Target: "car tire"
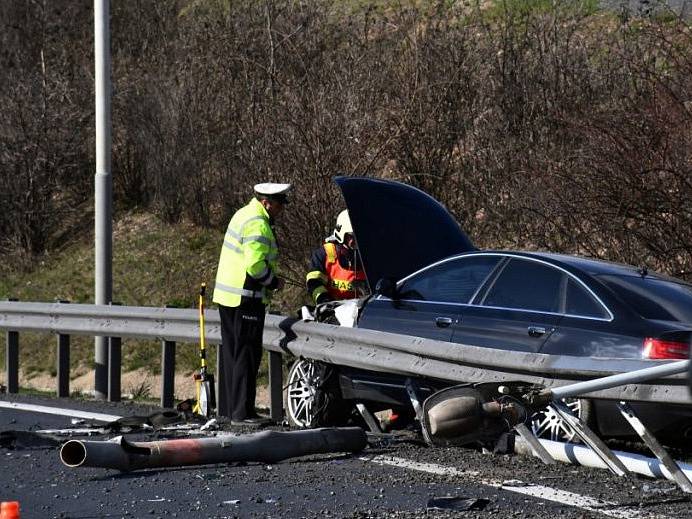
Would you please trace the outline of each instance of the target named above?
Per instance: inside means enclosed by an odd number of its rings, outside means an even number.
[[[540,439],[571,443],[579,443],[580,439],[571,429],[550,407],[546,408],[533,414],[530,418],[531,431]],[[585,399],[567,398],[562,400],[578,418],[594,431],[596,422],[592,401]]]
[[[291,427],[302,428],[307,428],[344,425],[348,420],[352,410],[352,406],[342,398],[335,369],[330,365],[308,359],[297,359],[292,365],[288,373],[286,387],[284,393],[284,407],[287,421]]]

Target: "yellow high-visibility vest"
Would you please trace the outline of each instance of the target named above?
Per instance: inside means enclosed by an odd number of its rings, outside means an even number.
[[[278,246],[272,229],[267,211],[257,199],[253,198],[250,202],[235,213],[228,225],[220,255],[213,298],[213,302],[224,306],[239,307],[242,296],[259,299],[265,304],[269,302],[272,291],[265,288],[275,279],[278,254]]]

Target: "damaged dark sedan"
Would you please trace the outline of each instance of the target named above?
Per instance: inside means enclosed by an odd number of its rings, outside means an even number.
[[[460,344],[505,350],[597,358],[688,359],[692,330],[692,284],[636,267],[580,257],[542,252],[477,250],[442,204],[418,189],[397,182],[368,178],[340,177],[336,179],[348,207],[372,295],[360,304],[356,327],[435,339]],[[338,382],[338,395],[330,403],[331,407],[357,402],[374,410],[393,408],[403,412],[411,406],[404,379],[395,375],[354,369],[344,366],[330,366]],[[307,361],[298,361],[290,371],[287,407],[289,420],[296,425],[314,425],[318,408],[307,400],[315,393],[309,387],[319,366]],[[678,440],[692,435],[692,410],[687,406],[656,406],[640,404],[636,412],[652,430],[664,434],[673,431]],[[608,402],[576,399],[568,403],[575,413],[606,436],[630,435],[631,429]],[[534,416],[532,424],[537,435],[552,439],[571,439],[572,435],[559,418],[548,411]],[[436,381],[420,381],[430,393],[442,388]]]

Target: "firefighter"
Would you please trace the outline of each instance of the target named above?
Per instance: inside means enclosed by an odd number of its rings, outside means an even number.
[[[366,277],[359,260],[355,237],[347,210],[343,210],[338,216],[333,234],[325,240],[322,246],[312,253],[309,270],[306,279],[307,290],[310,298],[316,306],[329,301],[355,298],[363,295]]]
[[[291,184],[263,183],[254,186],[255,195],[248,204],[237,211],[230,220],[221,249],[213,298],[219,309],[222,341],[221,350],[220,382],[219,415],[230,417],[232,424],[257,425],[261,420],[255,412],[256,379],[260,364],[262,351],[262,337],[266,307],[273,292],[283,287],[285,281],[277,275],[278,248],[272,225],[288,202],[287,193],[291,188]]]
[[[349,215],[347,210],[343,210],[338,216],[334,230],[332,235],[326,239],[322,246],[314,251],[311,256],[310,269],[306,277],[307,291],[314,304],[318,305],[331,301],[354,298],[362,296],[366,285],[366,276],[359,259],[356,241]],[[395,407],[383,424],[385,430],[401,429],[411,423],[415,417],[411,409]]]

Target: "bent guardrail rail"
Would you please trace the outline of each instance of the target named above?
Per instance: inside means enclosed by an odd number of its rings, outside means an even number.
[[[482,382],[520,380],[554,388],[582,381],[662,365],[663,361],[578,357],[507,351],[439,341],[417,337],[303,321],[269,313],[266,317],[263,344],[270,353],[270,376],[273,419],[281,403],[280,354],[284,353],[352,367],[455,382]],[[8,331],[6,366],[9,378],[11,370],[17,370],[16,337],[10,340],[9,334],[24,331],[145,339],[165,341],[197,342],[199,337],[198,310],[146,307],[0,301],[0,328]],[[685,404],[690,403],[686,377],[681,374],[612,388],[598,389],[579,396],[604,399]],[[209,310],[205,313],[207,343],[220,344],[220,323],[217,311]]]

